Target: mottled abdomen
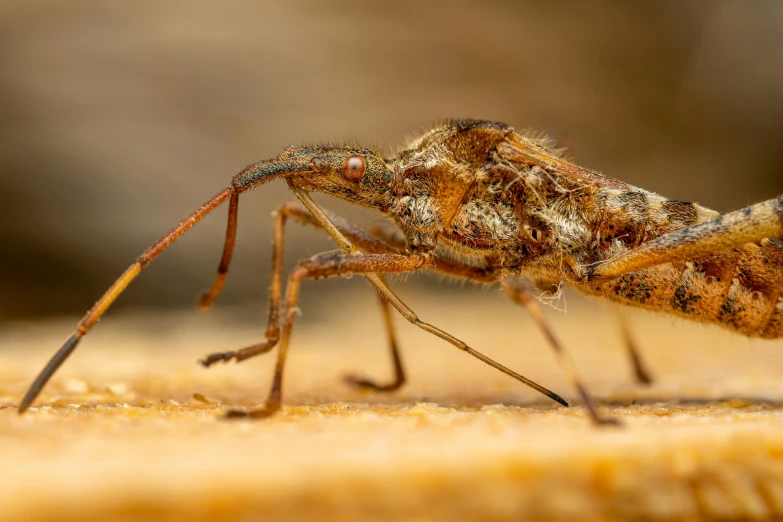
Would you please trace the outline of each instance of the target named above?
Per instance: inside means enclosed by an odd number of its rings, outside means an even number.
[[[770,338],[783,338],[783,244],[775,240],[765,240],[762,245],[748,244],[741,248],[686,263],[665,264],[629,274],[600,285],[590,285],[579,289],[591,294],[603,296],[623,303],[652,310],[669,312],[702,322],[715,323],[748,336]]]

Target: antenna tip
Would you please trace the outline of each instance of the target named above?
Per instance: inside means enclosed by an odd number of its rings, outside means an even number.
[[[21,415],[25,413],[31,405],[37,394],[32,395],[28,392],[22,400],[17,410],[19,415]]]
[[[30,406],[54,373],[62,364],[78,345],[83,333],[77,330],[63,345],[47,364],[32,384],[23,398],[18,408],[18,413],[23,414]]]

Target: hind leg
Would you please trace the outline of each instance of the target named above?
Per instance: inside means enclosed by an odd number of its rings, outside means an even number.
[[[647,242],[617,257],[584,268],[582,277],[590,281],[601,282],[656,265],[699,258],[741,246],[747,243],[758,243],[767,238],[783,238],[783,195],[775,199],[752,205],[743,209],[719,216],[711,220],[674,231]]]
[[[636,340],[632,333],[626,316],[619,310],[617,306],[612,306],[621,334],[624,347],[628,355],[636,382],[643,385],[649,385],[654,381],[640,354]]]

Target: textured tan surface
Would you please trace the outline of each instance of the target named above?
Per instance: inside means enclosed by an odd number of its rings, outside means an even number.
[[[329,305],[303,315],[294,334],[282,414],[266,422],[230,422],[219,420],[228,405],[261,403],[270,382],[272,357],[204,370],[193,362],[210,351],[229,349],[256,341],[264,326],[232,321],[233,310],[217,309],[211,314],[148,315],[109,317],[89,337],[46,390],[29,415],[18,416],[13,407],[36,372],[71,330],[72,322],[10,325],[0,335],[0,520],[221,519],[256,519],[260,515],[299,520],[360,520],[380,516],[409,520],[484,519],[488,520],[629,518],[670,519],[763,517],[783,514],[783,385],[783,342],[753,342],[732,334],[663,317],[633,314],[632,322],[657,383],[647,390],[633,385],[611,316],[598,306],[569,299],[569,314],[549,314],[605,410],[626,422],[623,429],[596,429],[587,424],[582,407],[563,408],[398,320],[410,385],[393,395],[362,394],[341,384],[342,374],[361,371],[376,377],[389,376],[391,369],[371,292],[356,290],[337,294]],[[571,400],[574,396],[556,367],[552,355],[521,310],[491,292],[429,296],[402,291],[423,318],[443,326],[481,350]]]

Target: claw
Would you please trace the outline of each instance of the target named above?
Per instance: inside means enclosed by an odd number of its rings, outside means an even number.
[[[254,356],[269,352],[277,344],[278,338],[271,338],[260,344],[250,346],[238,351],[221,352],[210,354],[204,359],[197,361],[204,367],[208,368],[213,364],[217,362],[227,362],[233,359],[237,362],[241,362]]]
[[[347,385],[363,390],[372,390],[382,392],[388,392],[395,391],[401,387],[404,382],[403,381],[390,383],[385,385],[376,383],[375,381],[353,375],[346,375],[343,379]]]
[[[222,353],[214,353],[209,355],[204,359],[198,360],[198,363],[207,368],[214,364],[218,362],[227,362],[236,357],[238,352],[224,352]]]
[[[622,421],[615,417],[600,417],[593,421],[599,426],[612,426],[621,427],[624,425]]]
[[[360,378],[354,375],[345,375],[342,380],[348,385],[352,387],[361,388],[374,387],[374,383],[366,379]]]
[[[246,418],[261,419],[270,417],[279,410],[279,406],[277,407],[263,406],[261,409],[247,411],[241,410],[229,410],[224,417],[226,419],[241,419]]]
[[[234,419],[243,418],[248,416],[248,412],[247,412],[240,410],[230,410],[226,413],[225,418],[228,419]]]

